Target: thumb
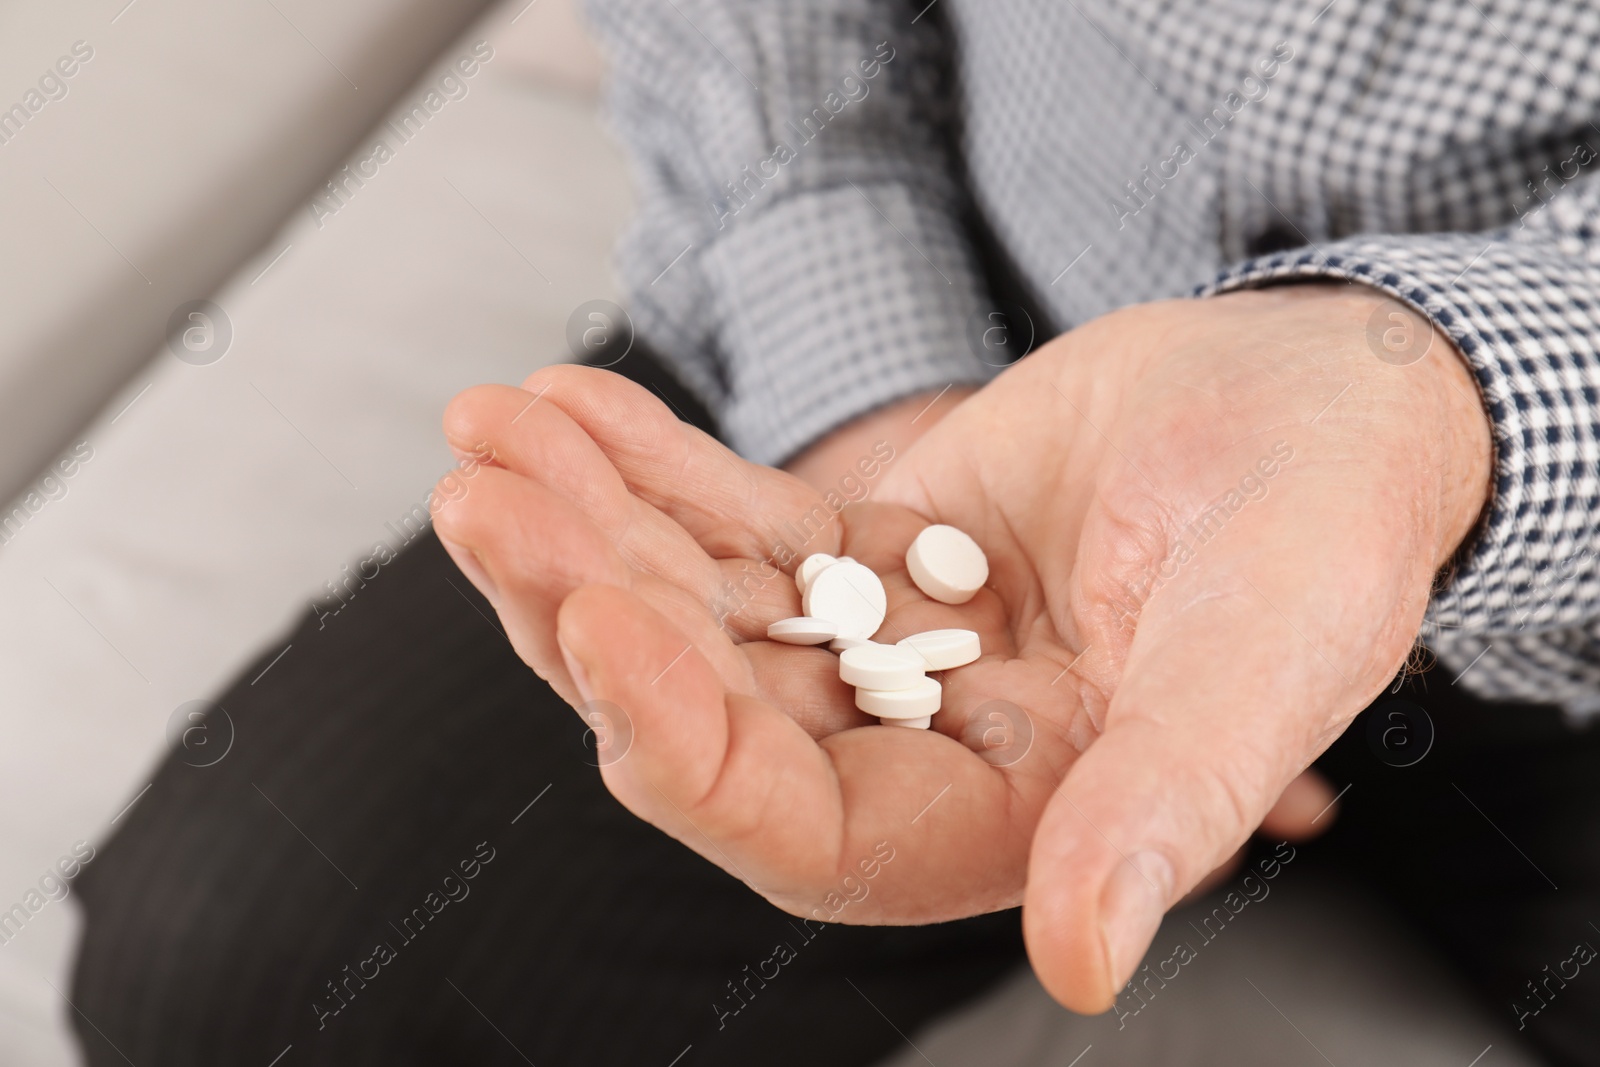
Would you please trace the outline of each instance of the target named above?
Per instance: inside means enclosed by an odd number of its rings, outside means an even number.
[[[1101,736],[1092,743],[1058,787],[1036,830],[1030,862],[1023,923],[1030,956],[1044,986],[1069,1009],[1105,1011],[1138,966],[1167,909],[1244,843],[1295,776],[1338,734],[1333,724],[1346,706],[1358,711],[1360,695],[1334,664],[1351,662],[1346,649],[1314,649],[1301,634],[1313,632],[1302,619],[1290,625],[1255,584],[1241,580],[1234,591],[1187,595],[1157,612],[1155,597],[1140,622]],[[1295,605],[1285,592],[1275,602]]]

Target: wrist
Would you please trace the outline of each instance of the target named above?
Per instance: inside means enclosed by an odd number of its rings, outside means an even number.
[[[1494,452],[1492,423],[1472,369],[1452,340],[1435,327],[1432,347],[1422,363],[1438,381],[1440,404],[1444,412],[1444,460],[1440,488],[1441,538],[1438,566],[1447,566],[1479,524],[1492,496]]]
[[[1476,529],[1491,498],[1494,457],[1493,424],[1471,365],[1452,339],[1423,314],[1383,290],[1365,284],[1327,279],[1306,279],[1286,284],[1211,296],[1218,301],[1271,299],[1303,305],[1315,323],[1329,332],[1315,347],[1331,358],[1346,361],[1346,385],[1368,395],[1369,416],[1379,418],[1367,430],[1395,451],[1400,463],[1390,473],[1410,487],[1417,505],[1427,509],[1426,525],[1416,531],[1432,543],[1435,571],[1450,564]]]
[[[978,390],[974,385],[953,385],[943,390],[919,393],[893,402],[859,417],[818,440],[784,465],[784,469],[819,489],[832,488],[843,474],[852,473],[861,456],[871,453],[876,442],[887,441],[898,451],[903,450],[933,426],[964,399]]]
[[[1396,410],[1405,434],[1420,430],[1424,468],[1437,476],[1435,570],[1449,565],[1478,524],[1491,496],[1493,461],[1493,425],[1471,366],[1455,342],[1424,315],[1380,290],[1358,285],[1364,307],[1366,347],[1378,357],[1377,378],[1405,400]]]

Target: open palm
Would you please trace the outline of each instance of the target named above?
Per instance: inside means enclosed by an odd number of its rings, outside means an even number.
[[[552,367],[517,389],[486,386],[458,397],[446,420],[453,445],[496,457],[436,520],[448,547],[495,605],[519,654],[572,704],[603,714],[626,743],[601,769],[608,787],[628,807],[797,915],[857,922],[923,923],[1025,903],[1030,952],[1051,990],[1074,1007],[1103,1007],[1143,950],[1162,910],[1240,845],[1281,791],[1395,672],[1416,633],[1434,571],[1471,525],[1477,471],[1457,461],[1452,426],[1471,426],[1471,382],[1443,351],[1428,372],[1378,362],[1359,343],[1373,297],[1287,291],[1131,308],[1062,336],[970,398],[887,464],[869,502],[834,511],[799,478],[744,462],[676,417],[650,393],[603,371]],[[768,623],[800,612],[792,568],[811,551],[851,555],[883,577],[890,603],[879,640],[955,625],[980,633],[984,658],[944,675],[944,709],[929,732],[883,727],[857,712],[831,652],[764,641]],[[927,522],[945,522],[969,532],[990,556],[989,586],[955,608],[925,599],[904,573],[904,549]]]

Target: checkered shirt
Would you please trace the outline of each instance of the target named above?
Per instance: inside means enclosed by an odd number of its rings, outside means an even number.
[[[993,291],[995,251],[1047,322],[1034,324],[1041,339],[1119,306],[1316,276],[1359,280],[1416,307],[1454,341],[1474,369],[1496,430],[1496,474],[1488,518],[1431,604],[1423,637],[1459,683],[1488,698],[1561,704],[1577,716],[1600,712],[1600,124],[1600,7],[1586,0],[1223,0],[1205,5],[1138,0],[587,0],[611,60],[610,113],[634,163],[641,207],[618,255],[639,332],[713,408],[729,441],[751,459],[777,463],[844,422],[904,395],[990,379],[999,364],[972,327],[1015,294]]]

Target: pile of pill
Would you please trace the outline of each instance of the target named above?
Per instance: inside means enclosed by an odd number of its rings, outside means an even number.
[[[775,622],[768,627],[768,639],[796,645],[827,645],[839,655],[840,679],[856,688],[855,706],[888,725],[926,729],[941,706],[942,686],[927,674],[973,663],[981,653],[978,633],[963,629],[941,629],[910,635],[891,645],[871,640],[886,617],[887,599],[882,582],[872,570],[853,559],[818,553],[805,557],[794,576],[802,599],[804,615]],[[969,601],[988,579],[988,562],[974,539],[954,527],[932,524],[921,531],[906,552],[907,571],[918,588],[930,598],[955,606]]]

